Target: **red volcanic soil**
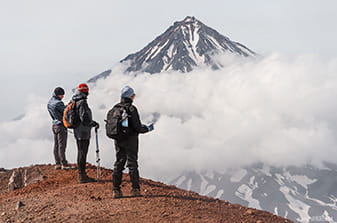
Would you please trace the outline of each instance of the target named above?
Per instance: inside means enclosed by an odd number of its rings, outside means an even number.
[[[102,168],[102,181],[97,183],[77,184],[77,170],[55,170],[53,165],[37,165],[25,168],[39,168],[45,177],[43,181],[9,192],[7,184],[13,170],[0,173],[0,222],[6,223],[13,222],[41,222],[45,223],[54,222],[98,222],[102,223],[113,222],[123,222],[127,223],[134,222],[201,222],[210,223],[214,222],[239,223],[289,223],[290,221],[267,212],[248,208],[225,201],[203,196],[193,192],[187,191],[171,186],[145,179],[141,179],[141,189],[142,197],[130,197],[131,184],[127,175],[123,176],[122,190],[125,197],[118,199],[113,199],[112,194],[111,170]],[[96,166],[88,166],[88,176],[96,177]],[[17,209],[17,204],[20,201],[25,205]]]

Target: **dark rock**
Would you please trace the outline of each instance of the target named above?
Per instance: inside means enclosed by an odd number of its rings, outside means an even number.
[[[107,78],[105,77],[109,76],[112,71],[111,70],[107,70],[95,76],[87,81],[89,83],[95,83],[98,79],[103,78]]]
[[[20,201],[18,201],[16,205],[16,208],[17,210],[22,207],[26,205],[22,202]]]

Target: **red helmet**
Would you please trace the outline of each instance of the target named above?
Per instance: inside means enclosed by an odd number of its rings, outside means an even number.
[[[89,91],[89,88],[87,84],[83,83],[81,85],[80,83],[77,89],[78,91],[83,92],[85,93]]]

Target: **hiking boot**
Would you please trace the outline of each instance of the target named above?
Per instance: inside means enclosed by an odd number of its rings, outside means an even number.
[[[123,196],[122,191],[120,190],[113,190],[113,198],[116,199],[124,197]]]
[[[55,166],[55,170],[57,170],[61,169],[61,165],[60,164],[56,164]]]
[[[133,188],[131,191],[131,195],[134,197],[141,197],[142,196],[140,192],[140,189],[136,188]]]
[[[62,167],[62,170],[70,170],[71,168],[71,166],[67,165],[62,165],[61,169]]]
[[[68,164],[66,165],[62,165],[62,170],[68,170],[75,169],[75,167],[73,167]]]
[[[96,182],[96,180],[87,176],[86,174],[79,174],[78,182],[81,184],[85,183]]]

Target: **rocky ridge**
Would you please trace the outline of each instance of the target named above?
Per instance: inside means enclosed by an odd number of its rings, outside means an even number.
[[[55,170],[53,165],[37,165],[23,169],[38,168],[44,177],[42,181],[8,192],[8,181],[13,171],[0,172],[0,222],[123,222],[199,222],[258,223],[283,223],[291,221],[263,211],[244,207],[239,205],[200,195],[194,192],[182,190],[176,187],[145,179],[141,179],[141,185],[143,197],[131,197],[129,193],[131,189],[129,178],[125,175],[123,179],[122,189],[125,197],[121,199],[113,199],[111,191],[111,170],[102,168],[102,181],[97,183],[77,184],[77,170]],[[88,176],[96,177],[96,166],[88,166]]]

